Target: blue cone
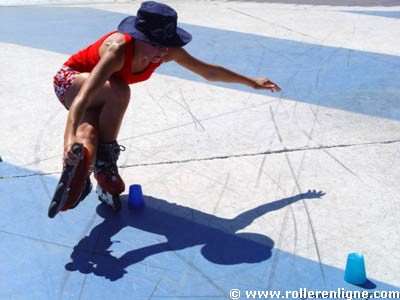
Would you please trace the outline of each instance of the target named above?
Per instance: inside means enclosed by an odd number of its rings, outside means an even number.
[[[367,282],[365,264],[363,255],[359,253],[350,253],[348,256],[346,265],[345,272],[344,280],[349,283],[351,284],[358,285],[363,285]]]
[[[144,200],[141,185],[135,184],[129,187],[128,207],[128,208],[133,209],[142,208],[144,205]]]

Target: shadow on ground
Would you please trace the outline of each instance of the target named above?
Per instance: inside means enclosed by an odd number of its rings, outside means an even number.
[[[88,236],[86,236],[75,246],[71,256],[72,261],[65,266],[68,271],[78,271],[85,274],[92,273],[98,276],[102,276],[112,281],[122,278],[127,272],[127,267],[144,260],[149,257],[164,252],[176,251],[200,245],[202,256],[210,262],[221,265],[248,264],[258,263],[271,258],[271,251],[274,246],[273,240],[264,235],[253,233],[238,233],[238,231],[244,229],[256,219],[268,213],[285,207],[297,201],[323,197],[324,192],[309,191],[309,192],[271,202],[247,211],[231,219],[225,219],[186,207],[176,205],[163,200],[151,197],[145,197],[146,207],[141,210],[128,210],[126,195],[123,200],[123,209],[117,214],[113,213],[106,205],[102,204],[97,207],[97,212],[104,220],[92,229]],[[111,253],[110,248],[113,243],[112,238],[125,227],[132,227],[150,233],[164,236],[166,240],[145,247],[128,250],[118,257]],[[135,240],[136,236],[132,234],[130,239]]]
[[[77,209],[61,214],[54,219],[47,218],[47,210],[51,196],[57,184],[57,177],[41,175],[32,170],[16,166],[3,161],[0,165],[0,251],[1,255],[0,282],[0,299],[12,298],[61,299],[63,295],[69,299],[80,292],[81,299],[126,299],[134,294],[136,299],[165,299],[165,297],[215,299],[225,299],[232,288],[287,291],[303,289],[314,290],[372,290],[399,291],[398,287],[373,279],[365,287],[353,286],[343,280],[343,269],[325,264],[315,258],[305,258],[295,253],[281,250],[269,236],[250,232],[248,225],[264,215],[263,225],[270,226],[268,216],[274,212],[300,201],[323,201],[316,199],[324,195],[320,192],[311,192],[269,202],[244,212],[232,218],[223,218],[152,197],[146,197],[146,208],[140,211],[129,211],[124,196],[122,212],[115,214],[102,204],[99,205],[94,192]],[[33,290],[22,289],[20,285],[28,280]],[[345,252],[342,260],[336,264],[345,266]]]

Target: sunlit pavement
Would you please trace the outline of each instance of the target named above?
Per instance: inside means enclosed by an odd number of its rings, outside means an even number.
[[[48,220],[47,209],[61,171],[63,134],[67,112],[53,94],[52,77],[69,55],[115,27],[124,16],[135,13],[140,3],[34,5],[0,6],[0,97],[1,101],[0,120],[2,134],[0,141],[0,299],[229,299],[231,289],[240,289],[243,298],[246,290],[335,290],[400,291],[400,245],[399,229],[400,127],[400,6],[394,6],[396,1],[278,1],[274,3],[227,1],[166,1],[178,11],[181,26],[193,34],[193,40],[186,48],[194,56],[250,76],[268,76],[282,87],[282,93],[259,92],[237,85],[211,84],[172,63],[165,64],[149,81],[131,86],[132,97],[118,141],[127,148],[119,160],[121,173],[127,184],[142,184],[147,208],[141,211],[131,211],[126,206],[127,190],[123,196],[123,210],[117,215],[99,203],[94,192],[75,209]],[[343,280],[346,257],[351,251],[364,254],[369,284],[363,287],[352,286]]]

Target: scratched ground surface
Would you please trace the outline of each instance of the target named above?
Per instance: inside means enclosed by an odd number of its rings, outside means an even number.
[[[149,81],[132,87],[132,102],[127,112],[118,141],[127,147],[119,162],[126,184],[142,184],[148,206],[141,212],[127,210],[125,193],[122,213],[115,215],[98,203],[94,192],[76,210],[47,219],[47,208],[61,170],[62,136],[67,113],[56,99],[52,89],[52,76],[69,55],[104,33],[113,29],[124,16],[135,12],[140,3],[0,7],[0,121],[2,134],[0,142],[0,299],[228,299],[230,289],[296,290],[302,287],[315,290],[363,289],[344,283],[343,275],[347,253],[355,251],[364,253],[369,280],[368,290],[400,290],[399,191],[400,163],[400,7],[388,1],[377,7],[375,2],[339,1],[340,5],[309,5],[308,1],[267,1],[272,3],[228,1],[167,1],[178,10],[183,27],[192,32],[194,40],[187,48],[193,55],[210,62],[223,65],[250,76],[269,76],[284,88],[280,94],[261,93],[236,85],[210,84],[174,64],[164,65]]]

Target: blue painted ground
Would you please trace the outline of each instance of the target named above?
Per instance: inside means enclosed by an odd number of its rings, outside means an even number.
[[[274,248],[274,241],[267,236],[254,233],[238,233],[257,218],[302,199],[311,199],[317,197],[313,192],[284,199],[268,200],[263,205],[249,210],[232,219],[223,219],[191,208],[176,205],[173,199],[159,199],[146,195],[146,208],[138,212],[126,208],[126,196],[121,214],[115,214],[97,200],[93,192],[76,210],[62,214],[51,220],[47,218],[47,205],[57,182],[57,177],[40,175],[32,171],[1,162],[0,167],[0,240],[0,299],[54,299],[64,297],[68,299],[150,299],[182,297],[208,299],[227,298],[231,289],[259,289],[294,290],[302,288],[313,290],[346,288],[346,290],[360,290],[359,287],[349,285],[343,281],[343,270],[300,257]],[[373,278],[368,287],[370,291],[377,290],[400,290]]]
[[[363,14],[363,15],[376,16],[388,18],[391,18],[400,19],[400,11],[349,11],[350,13]]]
[[[187,24],[180,25],[193,34],[194,39],[186,48],[194,55],[209,62],[223,65],[240,72],[253,76],[269,76],[286,88],[282,94],[273,96],[384,118],[400,120],[400,103],[398,99],[398,82],[400,78],[400,57],[396,56],[320,45],[243,33]],[[104,34],[115,29],[119,22],[127,15],[91,8],[41,7],[0,7],[0,41],[66,54],[71,54],[97,39]],[[202,79],[175,64],[171,63],[159,68],[158,73],[201,82]],[[365,12],[372,15],[379,15],[396,18],[396,12]],[[254,93],[255,91],[242,86],[217,84],[226,87]],[[8,26],[18,20],[30,26]]]
[[[265,204],[251,209],[232,219],[225,219],[190,208],[173,204],[180,199],[159,199],[146,195],[146,209],[136,212],[128,210],[125,203],[121,214],[115,215],[97,201],[94,193],[75,210],[61,215],[53,220],[47,219],[47,208],[57,181],[57,175],[34,175],[35,171],[0,162],[0,299],[160,299],[195,298],[210,299],[227,298],[231,288],[293,290],[302,288],[335,290],[339,288],[360,289],[343,282],[343,270],[282,251],[274,247],[275,243],[270,237],[254,233],[237,233],[256,219],[299,200],[314,198],[313,194],[297,195],[284,199],[265,199]],[[188,48],[191,53],[208,61],[224,65],[250,75],[268,75],[287,87],[285,98],[351,111],[373,116],[400,120],[400,104],[396,95],[400,73],[400,58],[396,56],[298,42],[193,25],[183,24],[195,37]],[[89,8],[35,7],[1,7],[0,12],[0,41],[67,54],[72,53],[114,28],[125,15]],[[193,80],[201,80],[170,63],[158,71],[162,74]],[[400,290],[373,277],[368,288],[378,290]],[[13,27],[15,20],[21,20],[21,26]],[[358,100],[357,104],[350,100],[355,94]],[[254,92],[235,85],[233,88]]]

